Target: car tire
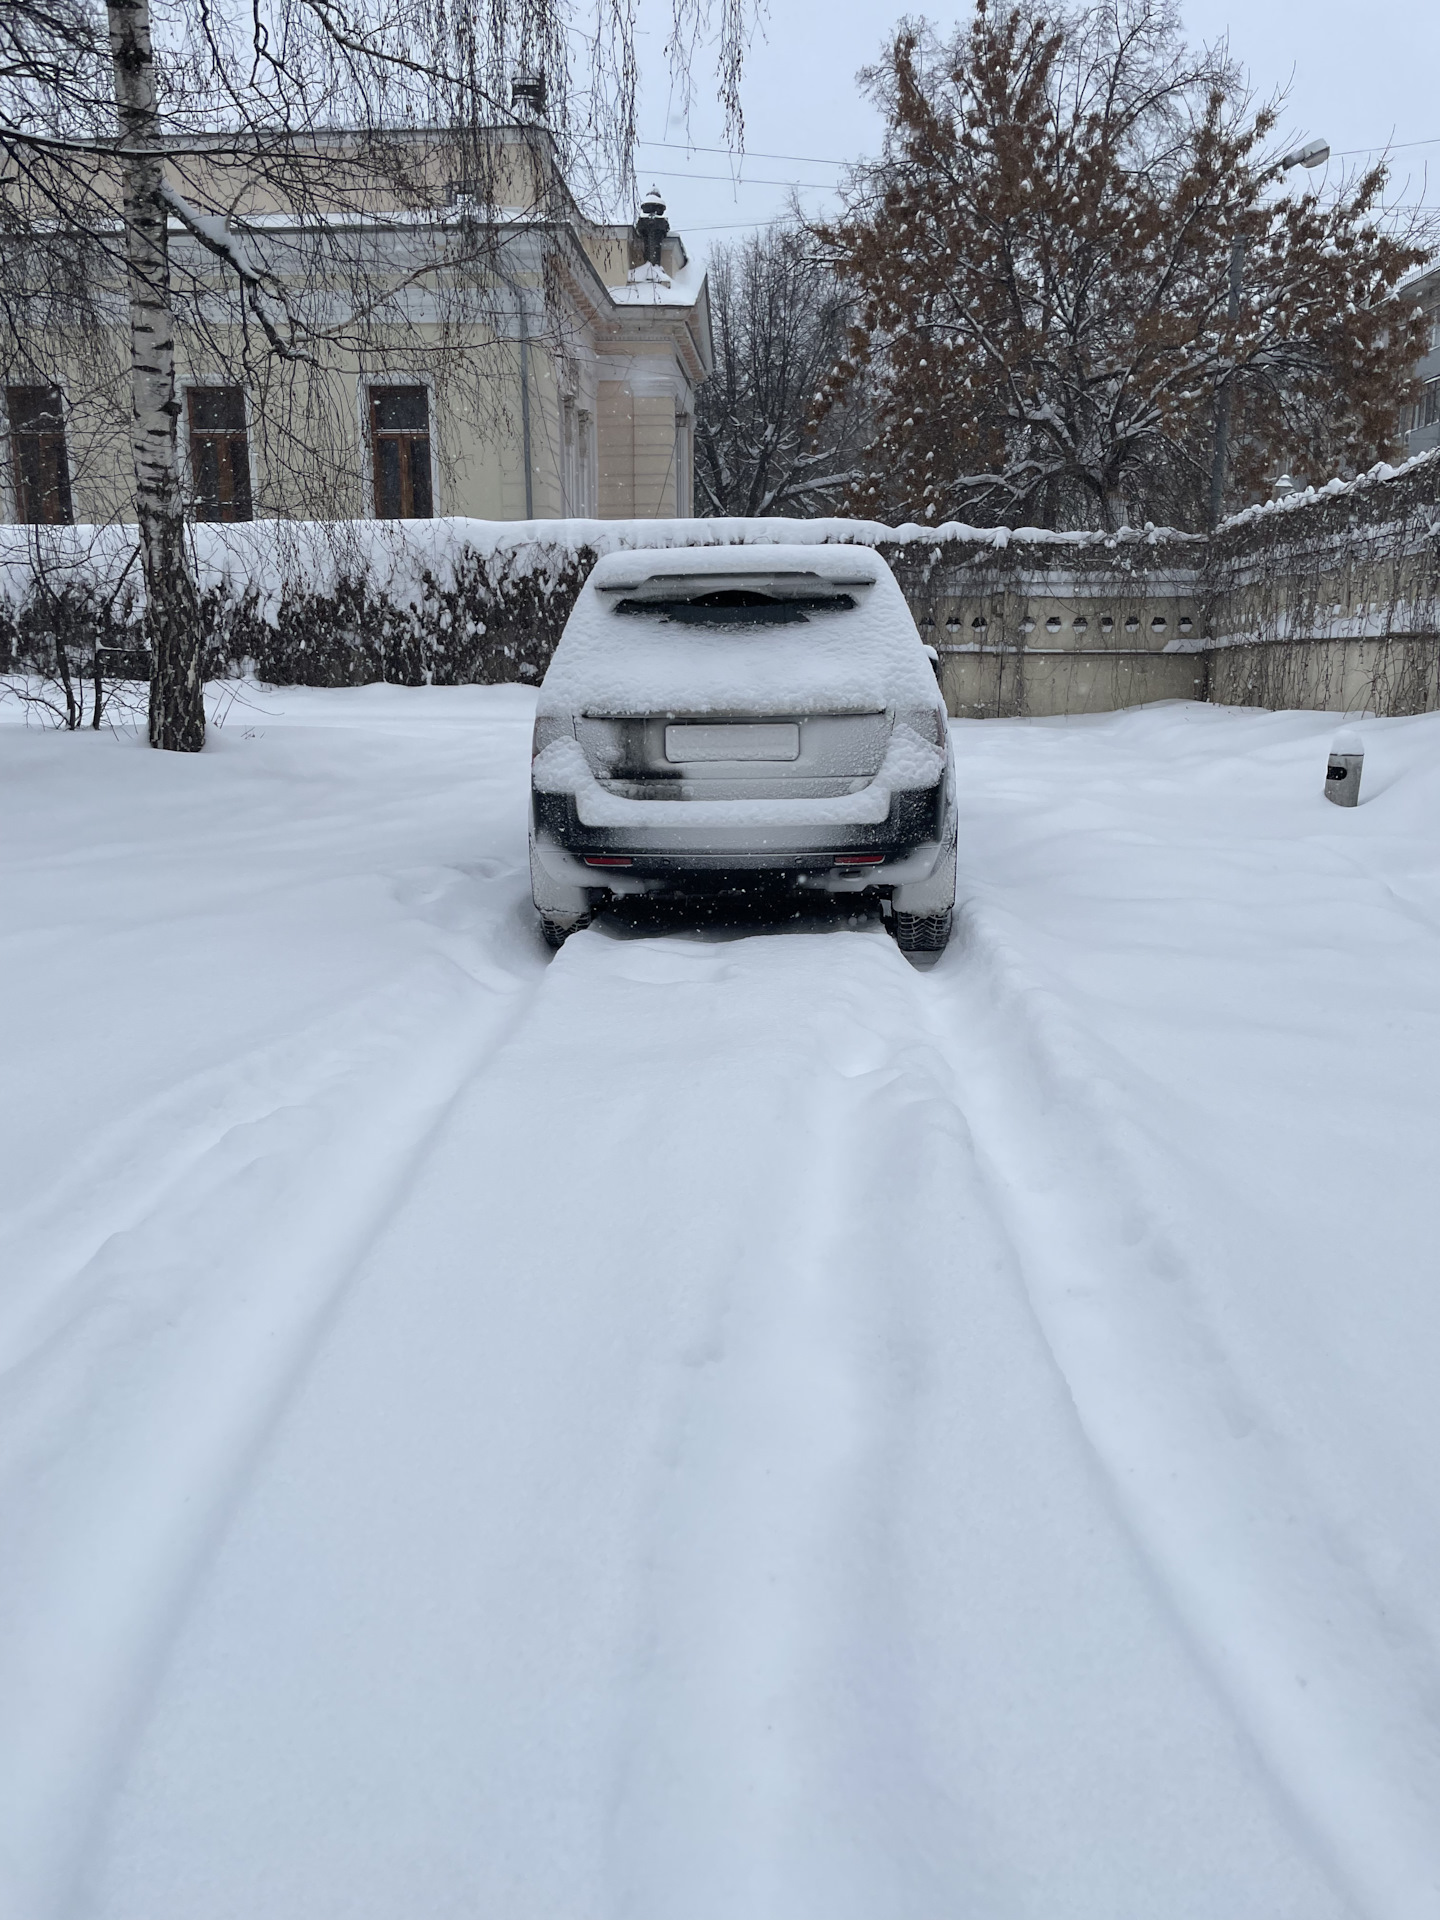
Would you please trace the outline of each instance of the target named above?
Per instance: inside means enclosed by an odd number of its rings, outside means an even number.
[[[561,948],[569,935],[589,925],[594,913],[588,913],[578,918],[568,918],[562,921],[541,915],[540,922],[542,936],[547,947],[553,950]]]
[[[892,931],[901,952],[939,951],[945,948],[950,938],[953,919],[953,910],[948,909],[942,912],[931,914],[919,914],[896,911],[892,918]]]

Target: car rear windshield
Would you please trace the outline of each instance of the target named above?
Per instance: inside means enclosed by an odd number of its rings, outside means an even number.
[[[857,602],[851,588],[862,589],[874,583],[868,576],[839,581],[822,579],[817,573],[798,573],[770,576],[719,576],[712,574],[662,577],[600,590],[616,594],[615,613],[697,626],[751,628],[759,626],[801,624],[816,612],[831,613],[854,610]]]

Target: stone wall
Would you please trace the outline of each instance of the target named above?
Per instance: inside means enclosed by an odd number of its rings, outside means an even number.
[[[949,710],[965,717],[1086,713],[1169,698],[1205,699],[1226,704],[1387,713],[1421,712],[1440,706],[1440,457],[1439,453],[1234,517],[1212,539],[1153,530],[1065,545],[1016,532],[1001,549],[958,536],[924,547],[914,540],[876,542],[899,576],[925,636],[938,649]]]
[[[1206,617],[1210,699],[1228,704],[1401,714],[1432,710],[1440,703],[1440,453],[1429,453],[1391,475],[1381,470],[1346,487],[1244,514],[1223,525],[1210,545]]]
[[[1094,712],[1166,698],[1205,698],[1207,661],[1201,651],[1205,614],[1205,541],[1196,537],[1154,532],[1066,545],[1014,537],[1001,549],[956,539],[920,552],[913,543],[879,544],[906,592],[923,636],[940,654],[942,684],[951,713],[973,718]]]

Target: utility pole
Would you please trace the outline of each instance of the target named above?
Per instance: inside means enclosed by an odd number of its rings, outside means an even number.
[[[1210,486],[1208,525],[1212,532],[1220,519],[1225,481],[1234,372],[1233,366],[1225,376],[1216,394],[1213,459]],[[1232,244],[1229,268],[1229,288],[1227,304],[1227,321],[1232,331],[1239,317],[1246,245],[1245,240],[1237,235]]]
[[[1232,365],[1216,392],[1214,441],[1207,526],[1213,531],[1221,515],[1228,457],[1228,445],[1235,369]],[[1288,153],[1261,177],[1263,181],[1297,166],[1313,169],[1324,164],[1330,153],[1328,142],[1316,139]],[[1242,295],[1246,241],[1238,234],[1232,244],[1229,267],[1229,284],[1227,304],[1227,321],[1232,331],[1238,319]]]

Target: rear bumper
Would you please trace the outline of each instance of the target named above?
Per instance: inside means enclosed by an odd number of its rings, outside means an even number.
[[[686,829],[686,824],[598,827],[580,822],[572,795],[533,794],[532,866],[555,887],[622,894],[699,891],[770,883],[842,893],[907,885],[928,879],[955,846],[946,784],[943,780],[931,788],[895,793],[886,820],[877,824],[800,825],[786,823],[781,811],[764,823]],[[857,867],[842,860],[846,853],[879,853],[880,861]],[[586,857],[626,860],[625,867],[589,866]],[[686,802],[673,802],[677,814],[683,815]]]

